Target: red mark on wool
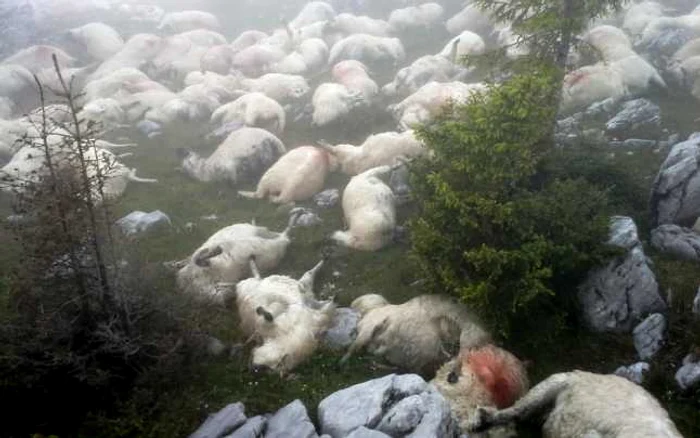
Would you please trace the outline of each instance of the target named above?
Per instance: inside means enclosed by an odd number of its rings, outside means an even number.
[[[501,409],[511,406],[521,395],[524,390],[522,380],[520,375],[521,371],[518,360],[506,351],[490,345],[466,352],[466,364],[482,383],[485,388],[489,391],[496,406]]]

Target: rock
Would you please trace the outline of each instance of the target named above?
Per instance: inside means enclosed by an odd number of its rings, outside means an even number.
[[[695,297],[693,301],[692,311],[696,316],[700,316],[700,289],[699,287]]]
[[[140,211],[135,211],[120,219],[116,223],[121,229],[126,236],[130,236],[148,231],[165,224],[172,226],[170,219],[166,214],[159,210],[152,211],[154,212],[147,213]]]
[[[208,418],[189,438],[220,438],[233,431],[242,424],[246,422],[246,417],[244,411],[244,406],[241,402],[230,404]]]
[[[652,227],[669,223],[684,225],[691,225],[700,215],[700,175],[698,171],[700,155],[700,138],[696,137],[677,144],[672,149],[662,165],[653,185],[650,204],[651,210]]]
[[[644,384],[643,383],[645,374],[649,371],[650,365],[646,362],[638,362],[627,367],[623,366],[619,367],[613,374],[626,378],[631,381],[640,385]]]
[[[142,120],[136,125],[136,129],[144,135],[149,138],[153,138],[162,134],[162,127],[160,124],[150,120]]]
[[[647,43],[646,46],[641,48],[643,50],[649,53],[655,64],[660,64],[660,61],[664,59],[670,59],[682,46],[693,38],[692,34],[689,30],[680,28],[666,28],[661,31],[657,37]]]
[[[359,313],[353,309],[349,308],[336,308],[331,326],[324,335],[323,340],[323,344],[328,348],[335,350],[345,349],[353,342],[357,335],[357,327],[360,317]]]
[[[257,416],[247,420],[244,424],[229,435],[224,438],[259,438],[263,436],[263,435],[267,420],[262,416]]]
[[[591,105],[586,109],[584,113],[584,117],[593,120],[598,120],[602,119],[607,120],[612,116],[618,102],[617,100],[611,97],[606,99],[602,101],[597,102]]]
[[[657,141],[653,140],[643,139],[631,138],[633,139],[627,139],[622,142],[622,146],[627,148],[642,149],[649,149],[654,147],[657,145]]]
[[[295,226],[304,227],[312,227],[320,224],[324,221],[312,210],[300,207],[296,207],[291,210],[289,214],[299,214],[296,219]]]
[[[389,185],[396,197],[398,203],[403,204],[409,201],[412,191],[409,184],[409,171],[407,166],[401,166],[392,171],[390,176]]]
[[[591,330],[598,332],[628,332],[647,314],[666,311],[666,305],[659,293],[658,284],[645,255],[638,237],[636,225],[630,218],[617,216],[612,219],[609,243],[627,250],[626,254],[616,257],[606,265],[591,271],[578,290],[578,298],[582,308],[584,321]]]
[[[646,99],[640,98],[623,103],[620,111],[606,123],[606,130],[607,134],[618,137],[626,138],[639,137],[649,137],[656,138],[659,133],[661,122],[661,115],[660,108],[655,104]]]
[[[267,420],[267,426],[265,434],[265,438],[318,438],[315,428],[308,415],[306,408],[300,400],[296,400],[279,410]]]
[[[365,427],[359,427],[345,437],[348,438],[391,438],[391,436],[378,431],[369,429]]]
[[[681,227],[673,224],[664,224],[653,230],[651,234],[651,242],[652,246],[660,251],[685,259],[690,260],[700,261],[700,234],[697,233],[690,229]]]
[[[686,390],[694,387],[700,384],[700,364],[693,355],[689,355],[684,359],[683,364],[678,370],[675,375],[675,379],[677,383],[682,390]]]
[[[340,191],[337,189],[327,189],[317,194],[313,197],[313,201],[318,207],[323,208],[331,208],[337,204],[340,199]]]
[[[649,316],[642,322],[633,329],[633,339],[635,348],[639,356],[643,360],[647,360],[652,358],[663,346],[665,339],[665,334],[667,326],[666,316],[656,313]]]
[[[456,427],[446,400],[433,387],[429,385],[419,376],[414,374],[402,375],[390,375],[352,386],[330,395],[319,404],[318,414],[321,431],[334,437],[343,437],[355,431],[366,433],[362,428],[375,429],[390,436],[435,437],[450,436],[447,431],[454,431]],[[384,436],[375,434],[366,436]]]

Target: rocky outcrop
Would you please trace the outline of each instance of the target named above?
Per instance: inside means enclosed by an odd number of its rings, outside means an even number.
[[[609,243],[627,251],[624,255],[618,256],[606,265],[591,272],[578,290],[578,297],[583,313],[583,319],[589,328],[597,332],[628,332],[646,316],[652,313],[664,313],[667,307],[659,293],[659,287],[654,274],[649,265],[638,237],[636,226],[631,218],[617,216],[612,219]]]
[[[646,99],[640,98],[623,103],[619,112],[606,123],[606,133],[609,135],[622,138],[657,138],[660,132],[661,122],[661,113],[660,109],[657,105]]]
[[[335,437],[356,436],[383,436],[366,432],[363,428],[375,430],[390,436],[421,437],[447,437],[454,436],[456,432],[456,425],[447,402],[434,388],[417,375],[392,375],[355,385],[337,392],[327,397],[319,404],[318,415],[321,432]]]
[[[700,234],[691,229],[685,228],[672,224],[664,224],[653,230],[651,234],[651,243],[653,247],[660,251],[683,259],[700,261]]]
[[[700,165],[700,137],[691,135],[688,140],[674,145],[663,164],[654,182],[650,201],[652,226],[656,227],[665,224],[692,225],[700,214],[700,173],[697,169]]]

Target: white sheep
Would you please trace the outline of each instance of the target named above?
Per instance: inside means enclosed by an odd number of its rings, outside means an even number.
[[[252,92],[244,95],[235,100],[220,107],[214,111],[211,117],[211,123],[216,126],[221,126],[232,123],[239,123],[246,126],[253,127],[259,127],[269,131],[276,135],[281,135],[285,127],[286,115],[284,109],[279,103],[262,93],[256,92]]]
[[[611,97],[617,101],[628,94],[622,73],[610,65],[599,63],[592,65],[582,67],[566,75],[563,82],[560,109],[564,113],[569,113],[586,108],[592,104]]]
[[[217,30],[221,28],[218,18],[212,14],[204,11],[188,10],[189,11],[172,12],[165,15],[158,26],[158,30],[162,30],[167,32],[176,33],[188,31],[196,29],[206,29]]]
[[[271,231],[267,228],[250,224],[236,224],[228,226],[216,232],[187,259],[177,263],[181,267],[177,274],[177,284],[180,289],[206,297],[220,303],[225,303],[228,297],[228,285],[233,284],[251,275],[249,260],[254,257],[261,272],[268,272],[277,267],[283,258],[291,241],[289,235],[297,216],[291,216],[287,228],[280,233]]]
[[[643,2],[632,4],[625,13],[623,20],[622,29],[634,38],[635,38],[642,34],[650,22],[659,17],[663,16],[664,7],[660,3],[653,1],[643,1]]]
[[[269,73],[255,79],[246,79],[242,80],[242,86],[250,91],[263,93],[272,99],[283,105],[288,104],[297,103],[307,95],[310,91],[309,85],[304,77],[299,75],[291,75],[275,73]]]
[[[230,72],[235,53],[231,46],[226,44],[213,46],[207,49],[200,59],[200,68],[202,72],[213,72],[218,74],[225,75]]]
[[[328,153],[322,149],[311,146],[300,146],[288,152],[267,170],[260,180],[255,192],[238,191],[241,196],[256,199],[262,199],[269,198],[271,202],[284,204],[307,200],[317,193],[323,190],[327,176],[331,169],[331,162]]]
[[[255,277],[239,282],[236,288],[236,295],[241,324],[244,333],[253,328],[253,336],[262,342],[253,349],[251,365],[254,371],[268,370],[285,374],[312,355],[319,343],[320,335],[330,327],[336,305],[331,301],[319,303],[313,293],[314,280],[323,264],[323,260],[297,280],[285,276],[275,275],[265,278],[261,278],[254,262],[250,262]]]
[[[328,47],[322,39],[316,38],[309,38],[303,40],[294,51],[278,62],[271,65],[270,68],[271,72],[296,75],[304,75],[312,73],[316,73],[325,66],[328,58]]]
[[[389,17],[388,22],[393,32],[412,32],[418,30],[429,30],[438,24],[442,20],[444,13],[444,9],[439,3],[425,3],[418,6],[412,6],[392,11]]]
[[[392,305],[378,294],[363,295],[352,302],[351,307],[361,314],[356,338],[341,361],[342,364],[353,354],[363,350],[381,358],[386,362],[407,371],[431,376],[451,357],[450,350],[457,351],[460,345],[464,348],[477,347],[490,342],[490,336],[477,322],[464,306],[449,298],[439,295],[421,295],[399,305]]]
[[[58,65],[62,69],[66,69],[72,67],[77,60],[61,49],[57,47],[46,45],[34,45],[21,50],[0,62],[0,64],[9,65],[15,64],[23,67],[35,74],[47,69],[54,69],[53,55],[56,56]]]
[[[119,102],[112,98],[99,98],[91,101],[84,105],[78,114],[79,120],[83,120],[87,123],[94,123],[101,129],[108,131],[123,126],[126,122],[126,115]]]
[[[469,30],[465,30],[446,44],[440,54],[442,56],[454,63],[459,63],[463,57],[470,55],[479,55],[484,53],[486,46],[484,40],[477,34]]]
[[[334,83],[323,83],[316,88],[312,97],[313,114],[312,115],[312,124],[315,126],[324,126],[342,119],[359,108],[366,107],[367,101],[359,90],[350,90],[346,87],[340,84]]]
[[[382,88],[382,93],[388,97],[395,97],[404,98],[417,91],[423,86],[430,82],[451,82],[455,76],[461,72],[461,69],[445,57],[441,55],[426,55],[417,59],[409,66],[405,67],[398,71],[393,81]],[[450,59],[454,59],[453,55]]]
[[[136,34],[127,40],[121,50],[113,56],[102,63],[90,77],[91,80],[95,80],[100,79],[111,74],[115,71],[124,68],[140,69],[147,63],[151,61],[161,50],[165,44],[165,40],[155,35],[149,34]]]
[[[471,430],[482,430],[492,426],[526,419],[545,410],[550,411],[542,427],[542,437],[550,438],[608,437],[613,438],[681,438],[681,435],[665,410],[655,398],[640,386],[622,377],[614,375],[604,375],[575,370],[577,371],[554,374],[534,387],[523,397],[512,406],[506,409],[480,408],[471,422]]]
[[[353,34],[337,42],[331,49],[329,57],[329,64],[333,65],[343,60],[357,60],[362,62],[367,65],[387,64],[395,67],[405,59],[405,52],[402,42],[397,38],[380,37],[366,34]]]
[[[248,182],[256,179],[261,175],[280,157],[286,152],[285,146],[280,139],[264,129],[248,127],[243,127],[229,135],[207,159],[203,158],[193,152],[189,152],[182,162],[183,170],[193,178],[206,182],[220,180],[226,180],[236,183]]]
[[[366,16],[359,16],[348,13],[341,13],[329,22],[327,32],[339,34],[343,36],[348,36],[356,34],[364,34],[379,37],[389,37],[391,34],[391,27],[387,21],[376,19]]]
[[[700,14],[694,13],[675,17],[662,16],[650,21],[635,43],[641,46],[645,47],[654,41],[665,31],[669,29],[679,29],[684,30],[690,34],[694,38],[700,37]]]
[[[336,159],[341,171],[346,174],[353,176],[375,167],[386,165],[394,165],[398,157],[411,158],[427,155],[428,151],[422,142],[415,137],[414,131],[409,130],[402,132],[387,132],[370,135],[359,147],[348,144],[340,144],[333,146],[324,142],[318,143]]]
[[[428,123],[441,112],[444,106],[451,102],[460,103],[464,103],[475,93],[486,91],[486,86],[482,83],[464,84],[466,83],[456,81],[443,83],[435,82],[430,82],[421,87],[420,89],[399,103],[388,108],[392,112],[400,130],[407,130],[412,128],[417,125]]]
[[[396,200],[392,191],[379,177],[392,171],[391,166],[380,166],[368,170],[353,177],[345,187],[342,197],[342,205],[345,221],[348,227],[348,231],[336,231],[331,235],[331,239],[346,247],[364,251],[375,251],[381,249],[393,240],[396,224]]]
[[[124,45],[124,41],[117,31],[113,28],[103,23],[97,22],[93,22],[68,31],[69,35],[75,40],[79,42],[85,48],[87,53],[91,58],[102,61],[108,59],[121,51]]]
[[[247,76],[259,76],[270,71],[272,65],[281,61],[287,56],[286,51],[278,47],[270,46],[262,44],[254,44],[242,49],[235,54],[232,61],[232,67],[240,71]]]
[[[483,36],[489,35],[492,30],[492,25],[490,16],[482,11],[474,4],[469,4],[454,16],[447,20],[446,24],[446,28],[449,33],[455,35],[459,34],[464,31],[468,30]]]
[[[292,28],[297,29],[319,22],[321,22],[333,19],[336,15],[334,8],[328,3],[320,1],[313,1],[305,4],[301,11],[297,15],[289,24]]]
[[[434,379],[430,382],[445,398],[449,402],[452,413],[458,421],[462,433],[466,433],[478,415],[480,406],[503,408],[509,407],[525,394],[529,386],[526,370],[522,362],[509,352],[490,344],[461,348],[459,355],[442,366],[437,372]],[[469,437],[478,438],[511,438],[517,435],[513,424],[505,424],[482,433],[469,432]]]
[[[379,94],[379,88],[375,81],[369,76],[368,69],[362,62],[355,60],[346,60],[338,63],[332,68],[331,73],[334,81],[344,86],[350,90],[360,92],[362,96],[366,99],[368,104]]]
[[[16,105],[23,107],[23,104],[35,90],[36,84],[31,71],[21,65],[13,64],[0,64],[0,96],[4,97],[12,101]],[[36,96],[29,99],[32,103],[36,100]],[[26,105],[32,107],[35,105]]]

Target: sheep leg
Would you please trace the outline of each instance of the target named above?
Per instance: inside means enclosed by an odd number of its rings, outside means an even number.
[[[303,274],[299,281],[300,288],[303,294],[310,298],[314,299],[315,297],[313,290],[315,279],[318,273],[324,264],[324,260],[319,261],[312,269]]]
[[[249,264],[250,268],[252,274],[255,279],[261,279],[261,276],[257,265],[255,259],[256,261],[255,255],[251,255],[249,260]]]
[[[256,191],[238,191],[238,195],[244,198],[251,199],[259,199],[261,198]]]
[[[217,246],[213,248],[205,248],[201,250],[193,257],[193,261],[197,266],[202,267],[206,267],[210,266],[209,260],[223,253],[221,246]]]
[[[482,407],[478,407],[470,424],[468,430],[477,432],[486,430],[494,426],[502,425],[523,420],[542,410],[549,405],[553,404],[560,393],[568,388],[570,376],[568,373],[559,373],[551,376],[534,387],[511,407],[499,411],[493,408]]]
[[[371,331],[367,330],[363,330],[358,333],[357,337],[350,346],[347,352],[341,359],[339,363],[340,365],[344,365],[347,361],[355,352],[359,351],[387,329],[389,321],[386,317],[382,322],[374,327]]]

